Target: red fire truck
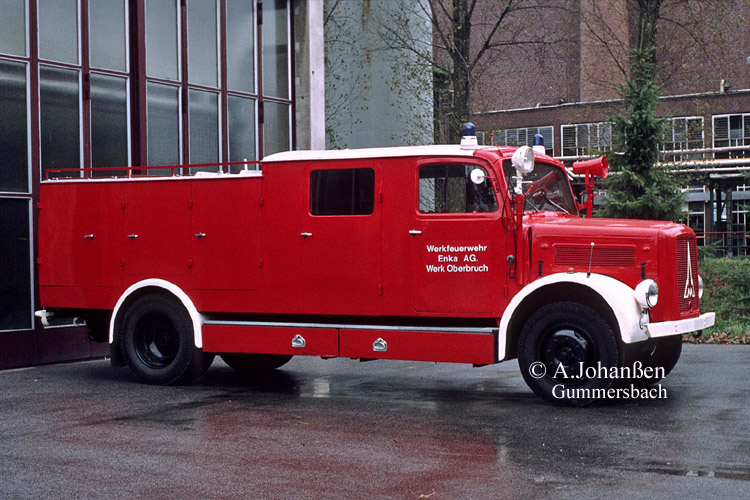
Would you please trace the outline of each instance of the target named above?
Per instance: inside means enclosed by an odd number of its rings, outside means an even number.
[[[157,176],[147,169],[119,169],[112,178],[100,170],[86,171],[85,178],[66,178],[62,171],[42,183],[40,196],[39,269],[42,317],[83,317],[94,340],[110,342],[112,366],[128,366],[144,381],[160,384],[184,383],[203,373],[218,353],[233,369],[254,374],[280,367],[295,355],[465,363],[481,366],[518,358],[524,378],[535,393],[555,404],[586,405],[597,397],[559,397],[561,388],[610,389],[619,381],[589,374],[591,366],[608,370],[636,366],[662,368],[662,377],[676,364],[681,348],[681,334],[713,325],[714,313],[699,313],[702,280],[698,274],[696,237],[687,226],[666,222],[582,218],[563,164],[530,148],[480,147],[469,137],[460,145],[279,153],[266,157],[258,170],[226,168],[190,175],[188,168],[162,168]],[[575,165],[576,173],[606,175],[605,159]]]

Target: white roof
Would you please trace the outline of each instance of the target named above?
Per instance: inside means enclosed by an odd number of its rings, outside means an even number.
[[[426,146],[415,146],[336,150],[308,150],[281,152],[264,157],[263,162],[290,161],[358,159],[371,158],[424,156],[457,156],[472,157],[477,149],[463,149],[458,145],[428,145]]]

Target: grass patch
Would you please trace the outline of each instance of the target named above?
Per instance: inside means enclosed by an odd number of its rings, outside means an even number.
[[[734,343],[750,344],[750,257],[721,258],[707,257],[700,261],[700,272],[705,284],[705,293],[701,301],[701,312],[714,311],[716,314],[716,323],[714,327],[703,331],[702,336],[696,339],[692,334],[685,335],[685,340],[702,343]]]

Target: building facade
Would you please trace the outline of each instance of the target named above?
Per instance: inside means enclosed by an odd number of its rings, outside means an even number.
[[[700,244],[714,244],[723,255],[745,255],[750,253],[750,62],[750,3],[746,0],[663,3],[658,33],[657,70],[661,93],[658,112],[668,119],[669,131],[662,141],[662,166],[682,173],[687,205],[688,223],[697,233]],[[514,47],[506,62],[513,65],[513,71],[498,71],[476,89],[482,97],[476,100],[474,119],[485,143],[516,145],[531,144],[536,133],[544,135],[547,152],[567,163],[612,150],[612,115],[622,110],[616,87],[623,82],[627,68],[627,47],[633,45],[637,35],[637,13],[632,0],[560,0],[558,9],[540,11],[528,17],[529,29],[557,30],[558,43],[553,46]]]
[[[279,0],[0,0],[0,276],[0,368],[106,355],[108,346],[89,342],[86,329],[63,323],[45,330],[33,313],[38,308],[36,243],[39,182],[55,175],[54,169],[68,169],[84,178],[112,175],[95,169],[103,168],[255,161],[271,153],[297,148],[324,148],[322,2]],[[231,170],[242,167],[213,166],[199,168]]]

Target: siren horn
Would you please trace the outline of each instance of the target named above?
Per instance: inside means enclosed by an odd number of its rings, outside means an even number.
[[[589,173],[594,176],[602,178],[606,178],[608,174],[608,162],[607,157],[604,156],[590,160],[574,162],[572,166],[573,173],[579,175]]]

